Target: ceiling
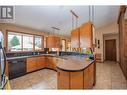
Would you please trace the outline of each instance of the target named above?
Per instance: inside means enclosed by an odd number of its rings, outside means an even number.
[[[59,35],[70,36],[72,27],[72,16],[70,12],[70,10],[73,10],[79,17],[78,22],[78,26],[79,26],[83,23],[87,22],[89,19],[89,6],[15,6],[15,23],[13,24],[20,25],[36,29],[46,32],[50,33],[58,33]],[[119,10],[119,6],[94,6],[94,20],[95,28],[99,28],[100,27],[116,21],[117,21],[118,14]],[[52,26],[60,28],[60,31],[55,31],[53,32],[53,29],[51,28]]]

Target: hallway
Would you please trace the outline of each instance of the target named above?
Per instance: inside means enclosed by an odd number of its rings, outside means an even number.
[[[109,61],[107,61],[103,63],[97,63],[97,67],[96,71],[97,69],[96,77],[97,75],[96,79],[97,77],[96,81],[96,84],[94,88],[95,89],[127,89],[127,82],[124,76],[123,75],[123,74],[118,63],[113,62]]]

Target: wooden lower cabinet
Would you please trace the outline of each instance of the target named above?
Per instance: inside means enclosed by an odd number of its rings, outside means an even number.
[[[91,64],[89,67],[84,70],[84,89],[91,89],[93,87],[94,83],[94,64]]]
[[[90,77],[89,72],[89,68],[86,68],[84,71],[84,89],[89,89],[90,87],[90,78],[89,75]]]
[[[56,71],[56,64],[55,57],[46,57],[46,67],[51,69],[55,69]]]
[[[92,88],[94,84],[94,64],[91,64],[89,69],[89,73],[90,81],[89,79],[90,83],[90,88]]]
[[[55,57],[50,57],[41,56],[37,57],[27,58],[27,72],[30,72],[41,69],[47,67],[45,68],[55,69],[56,71],[56,62]]]
[[[37,70],[37,68],[36,57],[31,57],[33,58],[27,58],[27,72],[31,72]]]
[[[94,70],[94,63],[90,65],[88,67],[82,71],[78,71],[74,72],[65,71],[58,69],[57,72],[57,81],[58,89],[91,89],[93,87],[94,81],[94,73],[95,75]]]
[[[70,72],[70,89],[83,89],[83,71],[79,71],[81,72]]]
[[[37,69],[41,69],[45,67],[46,65],[46,61],[44,56],[40,57],[38,57],[36,58],[37,64]]]
[[[69,89],[70,88],[69,85],[70,85],[69,78],[69,72],[66,72],[58,69],[57,72],[57,83],[58,89]]]

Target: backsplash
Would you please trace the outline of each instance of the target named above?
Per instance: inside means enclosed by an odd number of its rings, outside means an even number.
[[[13,57],[26,56],[34,55],[45,54],[57,54],[57,52],[55,51],[49,51],[48,53],[44,51],[36,51],[34,52],[24,52],[10,53],[6,53],[6,55],[9,59],[9,57]],[[87,54],[75,52],[70,52],[60,51],[59,54],[59,56],[67,56],[65,55],[70,56],[78,56],[86,58],[91,58],[89,57],[93,58],[93,54]]]

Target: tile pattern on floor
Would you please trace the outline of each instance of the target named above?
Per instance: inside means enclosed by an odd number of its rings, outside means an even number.
[[[109,61],[107,61],[103,63],[97,63],[96,74],[96,85],[92,88],[95,89],[127,89],[127,82],[118,63]]]
[[[44,70],[37,71],[23,76],[12,80],[10,82],[12,90],[13,89],[24,89],[28,90],[37,89],[39,90],[44,89],[57,89],[57,72],[52,70],[46,69],[42,69]],[[96,85],[92,88],[95,89],[127,89],[127,82],[120,68],[118,63],[112,62],[108,62],[108,61],[104,63],[97,63],[96,70],[97,70],[96,75]]]

